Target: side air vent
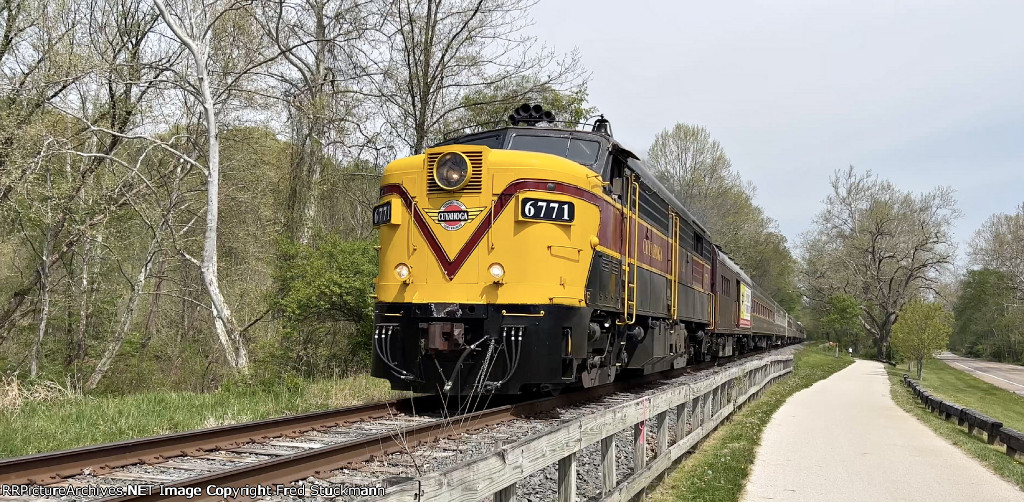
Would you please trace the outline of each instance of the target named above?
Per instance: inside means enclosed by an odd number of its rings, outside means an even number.
[[[459,193],[482,193],[483,152],[479,151],[465,151],[460,153],[466,156],[470,163],[470,167],[469,180],[463,188],[455,191]],[[427,161],[426,172],[428,173],[427,180],[427,189],[428,195],[443,195],[453,193],[438,185],[434,179],[433,174],[434,166],[437,160],[444,152],[433,152],[427,154]]]

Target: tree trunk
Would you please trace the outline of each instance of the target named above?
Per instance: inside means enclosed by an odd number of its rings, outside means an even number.
[[[308,191],[306,195],[306,202],[302,219],[299,241],[302,245],[307,245],[311,242],[313,230],[315,225],[318,206],[319,185],[322,175],[323,156],[322,147],[322,143],[319,138],[311,138],[309,147],[310,152],[306,159],[310,162],[308,180],[309,178]],[[314,134],[323,134],[323,128],[319,127],[319,132]]]
[[[82,263],[78,288],[79,301],[78,324],[71,336],[71,345],[68,357],[68,365],[73,368],[75,386],[80,389],[79,363],[84,360],[86,352],[86,331],[88,324],[90,288],[89,279],[90,265],[93,241],[85,232],[82,253]],[[82,188],[77,195],[77,205],[80,212],[85,213],[87,195],[90,191],[92,178],[91,176],[84,180]],[[87,151],[95,151],[97,139],[94,134],[86,142]],[[87,172],[90,165],[90,159],[83,157],[81,161],[81,172]],[[73,281],[69,280],[69,290],[73,288]],[[68,304],[70,319],[71,300]],[[97,240],[101,239],[101,234],[97,233]],[[69,168],[69,179],[72,177]]]
[[[917,366],[917,376],[918,380],[921,380],[923,371],[923,359],[920,358],[916,360]]]
[[[215,102],[213,95],[208,68],[212,31],[212,25],[199,30],[203,39],[199,41],[192,39],[169,13],[163,1],[156,0],[155,3],[164,21],[174,34],[190,53],[194,61],[199,95],[205,121],[207,136],[207,205],[204,243],[200,268],[204,284],[210,298],[215,329],[229,362],[234,369],[243,373],[248,373],[248,356],[240,333],[220,288],[218,274],[217,229],[219,212],[219,137]]]
[[[41,257],[41,263],[38,270],[40,281],[40,315],[37,333],[33,343],[30,364],[30,377],[36,377],[39,371],[39,367],[42,357],[42,343],[46,333],[50,310],[50,258],[53,236],[53,225],[48,225]],[[50,222],[51,212],[51,169],[47,168],[46,180],[47,192],[47,222]]]
[[[92,257],[92,239],[86,239],[83,251],[82,268],[79,287],[80,302],[79,309],[79,322],[76,330],[74,334],[71,358],[71,365],[74,369],[76,377],[76,382],[78,382],[78,365],[85,359],[86,351],[86,334],[88,325],[90,288],[89,280],[90,264]],[[101,234],[96,236],[98,241],[102,239]]]
[[[166,268],[166,257],[162,257],[155,275],[154,284],[154,291],[150,301],[145,330],[145,334],[140,346],[144,351],[148,346],[155,334],[156,328],[156,319],[159,308],[159,304],[164,280],[163,276]]]
[[[200,87],[202,92],[204,113],[206,120],[208,146],[207,213],[201,269],[204,284],[210,296],[216,332],[232,367],[243,373],[248,372],[248,362],[247,353],[229,308],[219,286],[218,265],[217,230],[219,211],[219,136],[215,113],[215,105],[210,86],[205,57],[197,57],[197,69]]]
[[[311,103],[305,103],[305,109],[300,109],[303,105],[296,108],[296,137],[299,141],[299,154],[293,169],[293,185],[289,195],[292,200],[289,204],[290,231],[292,239],[307,246],[311,241],[316,219],[324,159],[322,139],[326,132],[322,111],[323,105],[318,101],[326,98],[321,93],[312,91]]]
[[[133,285],[129,295],[128,300],[113,338],[109,343],[102,357],[84,387],[84,391],[90,391],[94,389],[102,378],[110,368],[131,326],[141,293],[150,270],[155,255],[159,248],[160,237],[158,233],[152,240],[146,255],[144,263]]]
[[[311,2],[309,6],[315,19],[313,59],[308,66],[292,62],[295,70],[303,75],[307,95],[304,103],[300,89],[295,107],[295,139],[299,147],[299,156],[295,164],[292,195],[293,199],[290,230],[293,239],[304,245],[310,244],[315,226],[324,159],[323,145],[326,134],[330,98],[327,87],[332,77],[328,74],[328,51],[331,43],[328,39],[325,11],[326,2]]]
[[[44,248],[44,252],[39,271],[40,275],[40,314],[37,332],[31,351],[30,370],[30,377],[35,377],[38,375],[39,367],[42,357],[42,343],[46,333],[50,310],[50,294],[49,266],[48,251],[50,244],[48,232]]]

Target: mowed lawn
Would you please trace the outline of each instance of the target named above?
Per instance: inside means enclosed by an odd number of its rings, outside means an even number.
[[[385,400],[399,396],[391,391],[386,381],[365,376],[332,380],[296,383],[278,388],[236,388],[210,393],[174,392],[155,392],[121,396],[70,397],[49,401],[25,401],[16,408],[0,409],[0,458],[19,456],[195,429],[329,409]]]
[[[1002,421],[1006,427],[1024,431],[1024,397],[992,385],[938,360],[930,360],[925,363],[921,385],[931,393],[945,400],[973,409]],[[1006,457],[1004,446],[991,446],[986,443],[983,434],[969,435],[965,427],[957,426],[956,421],[944,421],[938,414],[930,413],[902,382],[902,373],[917,375],[907,371],[905,366],[893,368],[887,365],[891,386],[891,395],[896,403],[931,428],[941,437],[960,448],[998,474],[1024,490],[1024,462]]]
[[[838,357],[824,353],[817,347],[807,347],[796,353],[794,372],[769,388],[760,399],[746,405],[708,437],[696,452],[678,465],[650,495],[649,501],[656,502],[695,501],[720,502],[732,502],[738,500],[742,494],[764,429],[773,415],[791,395],[831,375],[852,363],[853,359],[849,357]]]
[[[925,364],[920,384],[930,392],[946,400],[978,411],[1001,420],[1005,426],[1024,431],[1024,397],[998,387],[975,377],[940,360],[928,360]],[[905,372],[914,377],[916,372]]]

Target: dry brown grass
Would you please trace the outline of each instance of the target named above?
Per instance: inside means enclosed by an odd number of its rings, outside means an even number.
[[[13,375],[0,376],[0,413],[18,413],[27,402],[55,402],[80,397],[80,394],[76,391],[69,378],[63,383],[51,381],[40,381],[28,383],[22,382]]]
[[[22,394],[20,382],[14,376],[4,376],[0,378],[0,412],[9,413],[19,411],[24,403],[24,398]]]

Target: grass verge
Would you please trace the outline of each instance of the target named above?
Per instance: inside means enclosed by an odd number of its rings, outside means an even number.
[[[1005,426],[1020,430],[1024,427],[1024,398],[990,384],[952,367],[941,361],[932,360],[925,363],[921,385],[931,393],[948,401],[971,408],[1003,421]],[[997,474],[1024,490],[1024,464],[1005,456],[1005,447],[988,446],[982,435],[968,435],[966,428],[958,426],[955,421],[945,421],[936,414],[930,413],[901,381],[905,369],[887,367],[893,400],[902,408],[929,427],[937,434],[981,462]]]
[[[311,382],[295,382],[271,388],[260,387],[230,388],[213,393],[169,392],[154,392],[120,396],[75,396],[49,401],[28,400],[15,409],[0,410],[0,458],[18,456],[195,429],[348,406],[393,398],[399,394],[390,390],[386,381],[363,375],[342,379]]]
[[[853,360],[848,357],[837,358],[822,352],[816,347],[807,347],[796,353],[794,370],[791,375],[778,382],[767,390],[760,399],[749,404],[733,415],[730,421],[720,427],[688,458],[677,466],[651,494],[651,502],[699,501],[720,502],[739,500],[755,456],[762,432],[772,416],[791,395],[827,377],[851,364]]]

